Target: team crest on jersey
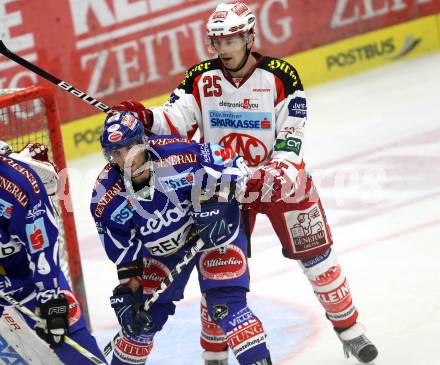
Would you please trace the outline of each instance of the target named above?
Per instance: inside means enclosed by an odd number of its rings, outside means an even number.
[[[44,222],[44,218],[37,218],[34,222],[30,224],[26,224],[25,231],[26,229],[26,234],[28,241],[30,245],[30,249],[31,253],[35,253],[43,250],[49,246],[49,241],[46,230]]]
[[[0,217],[5,217],[6,219],[10,219],[12,214],[13,209],[13,205],[10,203],[0,198]]]
[[[125,200],[116,208],[116,209],[111,215],[111,220],[122,225],[124,225],[133,215],[134,208],[132,206],[129,201]]]
[[[237,133],[230,133],[223,137],[219,142],[219,144],[232,148],[235,152],[242,156],[246,162],[248,166],[255,167],[259,165],[268,158],[268,151],[266,145],[261,141],[259,139],[247,134]]]
[[[194,173],[182,173],[169,177],[165,177],[159,178],[159,180],[164,188],[164,192],[174,191],[178,189],[186,187],[191,186],[194,184]]]

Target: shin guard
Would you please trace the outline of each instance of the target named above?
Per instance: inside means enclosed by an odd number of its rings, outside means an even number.
[[[265,359],[270,359],[270,355],[266,345],[266,334],[260,321],[247,306],[245,290],[238,288],[223,288],[209,291],[206,298],[208,311],[210,316],[226,335],[228,344],[238,361],[240,365],[251,365]]]
[[[151,351],[153,346],[153,338],[154,334],[141,335],[135,338],[131,337],[125,333],[120,342],[116,345],[111,363],[111,365],[143,365]]]
[[[200,343],[202,347],[205,351],[216,353],[217,352],[224,352],[227,348],[227,343],[225,335],[221,329],[211,318],[208,312],[206,301],[205,297],[203,295],[201,299],[200,311],[202,328],[201,332]]]
[[[325,310],[327,317],[332,323],[335,328],[347,328],[351,326],[355,323],[358,316],[358,312],[352,302],[351,294],[347,280],[337,260],[336,254],[330,249],[322,254],[310,259],[299,261],[300,265],[311,284],[316,296]]]

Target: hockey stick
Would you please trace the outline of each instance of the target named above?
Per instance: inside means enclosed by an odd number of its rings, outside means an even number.
[[[42,323],[40,322],[45,321],[12,297],[12,296],[0,290],[0,296],[8,302],[15,308],[21,312],[26,315],[37,323]],[[90,360],[95,364],[106,364],[90,352],[85,348],[69,337],[64,335],[65,343],[69,345],[74,349]]]
[[[201,249],[204,245],[204,243],[200,238],[185,255],[180,262],[178,262],[172,271],[168,275],[161,283],[159,287],[152,295],[144,304],[144,310],[147,311],[158,299],[162,293],[170,287],[170,286],[181,272],[196,255]],[[122,330],[120,330],[114,337],[111,342],[106,345],[104,349],[104,355],[108,356],[113,349],[122,339]]]
[[[111,110],[111,108],[102,102],[94,98],[86,93],[64,81],[59,79],[53,75],[33,64],[24,59],[11,51],[6,46],[2,40],[0,40],[0,54],[2,54],[6,57],[15,62],[28,69],[52,83],[58,86],[64,90],[69,92],[83,101],[108,114]]]

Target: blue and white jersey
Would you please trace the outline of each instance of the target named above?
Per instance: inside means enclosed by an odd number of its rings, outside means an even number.
[[[147,256],[165,256],[173,254],[183,255],[187,246],[199,238],[194,231],[191,213],[198,210],[200,197],[208,198],[215,194],[223,196],[230,202],[227,215],[230,222],[228,243],[237,237],[240,224],[239,206],[234,197],[234,187],[244,184],[248,172],[243,159],[230,149],[214,144],[199,144],[182,137],[170,136],[155,136],[149,138],[147,149],[150,159],[151,176],[148,185],[136,193],[135,199],[130,190],[130,181],[125,182],[118,166],[107,165],[98,177],[92,197],[91,212],[96,224],[99,235],[108,256],[115,264],[119,265]]]
[[[43,184],[37,174],[26,164],[12,158],[0,156],[0,262],[2,289],[9,293],[22,290],[22,288],[13,288],[11,283],[18,283],[26,277],[33,276],[33,281],[40,290],[54,289],[58,287],[57,279],[60,269],[58,251],[58,231],[52,207]]]

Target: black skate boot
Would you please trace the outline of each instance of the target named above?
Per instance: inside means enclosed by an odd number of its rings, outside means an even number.
[[[359,362],[364,363],[368,363],[374,360],[378,356],[378,351],[376,347],[365,335],[365,328],[361,323],[356,323],[351,327],[342,332],[336,331],[343,345],[343,350],[346,358],[349,358],[350,355],[354,356]]]
[[[204,365],[228,365],[228,353],[227,351],[215,352],[204,351],[202,355],[202,357],[204,360]]]

